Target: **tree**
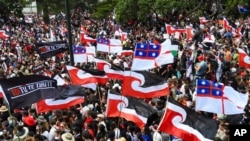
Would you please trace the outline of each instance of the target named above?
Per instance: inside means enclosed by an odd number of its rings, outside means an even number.
[[[114,10],[116,3],[117,5],[118,0],[105,0],[107,1],[99,2],[93,7],[93,12],[92,16],[95,18],[100,19],[104,18],[108,18],[108,17],[113,10]]]
[[[0,4],[2,8],[0,10],[0,16],[4,18],[8,17],[10,14],[14,14],[14,15],[19,17],[23,16],[22,13],[23,7],[27,6],[26,5],[31,3],[33,1],[31,0],[1,0],[0,3]]]
[[[248,6],[248,7],[250,11],[250,1],[248,0],[227,0],[229,1],[225,0],[221,0],[221,4],[224,5],[225,9],[225,15],[223,16],[228,16],[232,18],[246,17],[246,16],[250,15],[250,12],[249,12],[245,14],[240,13],[238,10],[238,5],[243,5],[241,6],[245,5]]]
[[[180,13],[184,16],[189,12],[187,11],[191,11],[196,8],[196,9],[201,8],[201,3],[204,1],[198,2],[195,0],[188,0],[190,1],[184,0],[177,0],[179,1],[173,0],[122,0],[117,3],[117,4],[115,8],[116,10],[116,16],[118,21],[121,22],[127,21],[132,18],[135,19],[139,20],[143,22],[147,22],[152,19],[152,16],[156,16],[154,17],[156,21],[157,22],[161,21],[160,19],[168,15],[169,15],[169,18],[177,18]]]

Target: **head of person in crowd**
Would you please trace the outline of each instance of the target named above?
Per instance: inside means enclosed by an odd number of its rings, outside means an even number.
[[[75,140],[74,136],[70,133],[65,133],[61,135],[61,137],[62,141],[75,141]]]
[[[21,141],[19,140],[23,141],[24,140],[27,135],[28,137],[29,131],[29,129],[23,125],[22,124],[24,123],[19,123],[18,127],[17,125],[16,128],[14,130],[14,134],[13,141]]]

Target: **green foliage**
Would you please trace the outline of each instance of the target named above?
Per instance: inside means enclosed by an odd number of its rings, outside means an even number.
[[[31,3],[33,1],[31,0],[1,0],[0,3],[0,4],[2,8],[0,8],[0,16],[8,16],[9,14],[13,14],[17,16],[22,16],[22,11],[23,7],[27,6],[26,5]]]
[[[247,0],[224,0],[223,3],[226,8],[225,10],[225,14],[229,17],[233,18],[237,18],[247,16],[243,14],[238,12],[238,10],[237,6],[240,5],[244,5],[248,4],[249,6],[250,2],[249,0]]]
[[[148,21],[149,19],[148,17],[153,16],[151,15],[155,14],[157,19],[159,15],[162,16],[171,15],[173,10],[178,11],[177,14],[185,11],[185,12],[192,9],[197,5],[197,1],[195,0],[185,0],[177,0],[179,1],[173,0],[121,0],[117,3],[116,8],[116,19],[120,22],[128,21],[130,19],[136,19],[142,21]]]
[[[114,10],[116,3],[117,5],[118,0],[105,0],[107,1],[97,3],[93,8],[94,8],[92,16],[97,19],[108,18],[107,16]]]

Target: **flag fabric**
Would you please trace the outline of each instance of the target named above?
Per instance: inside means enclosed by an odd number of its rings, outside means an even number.
[[[81,24],[81,33],[86,35],[90,34],[89,33],[83,24],[82,26]]]
[[[96,46],[97,50],[97,51],[108,52],[109,52],[109,50],[110,40],[107,38],[102,37],[98,37],[97,42],[97,48]]]
[[[173,56],[177,56],[178,51],[179,49],[178,48],[179,46],[178,45],[179,43],[175,41],[169,40],[171,39],[167,39],[162,43],[161,44],[161,48],[162,46],[161,51],[162,52],[168,52],[172,53]],[[170,57],[168,57],[172,59],[171,60],[174,58]]]
[[[215,136],[217,132],[218,126],[217,122],[214,119],[206,117],[203,115],[198,113],[191,109],[187,107],[182,105],[170,97],[166,105],[166,109],[160,122],[157,130],[167,133],[184,140],[193,141],[211,141],[215,139]]]
[[[84,33],[82,33],[80,34],[81,38],[81,43],[95,43],[96,41],[96,39],[91,37]]]
[[[231,27],[227,19],[225,18],[223,18],[223,28],[227,29],[230,28],[231,28]]]
[[[76,96],[72,97],[69,97],[65,99],[57,99],[59,100],[51,99],[45,99],[41,100],[36,103],[36,110],[38,114],[41,113],[47,112],[49,111],[63,109],[71,107],[84,102],[84,97]]]
[[[190,26],[186,26],[186,40],[189,41],[187,42],[192,41],[194,34],[195,30]]]
[[[103,71],[95,69],[90,69],[84,68],[83,70],[87,73],[91,74],[96,80],[98,84],[105,85],[108,81],[109,77],[108,79],[108,76],[107,76],[105,71]]]
[[[1,92],[4,94],[5,99],[9,105],[11,109],[17,108],[21,108],[27,106],[28,106],[42,99],[51,98],[57,95],[57,93],[56,89],[57,85],[56,80],[53,79],[45,76],[39,75],[30,75],[26,76],[16,77],[5,79],[0,80],[0,83],[2,90]]]
[[[213,20],[207,20],[206,17],[199,17],[200,24],[204,24],[209,22]]]
[[[122,42],[127,40],[128,38],[128,33],[126,32],[122,32],[121,35],[121,40]]]
[[[97,51],[99,51],[111,53],[117,53],[122,52],[123,47],[121,41],[122,40],[116,39],[111,39],[102,37],[98,37],[97,42]]]
[[[144,127],[147,122],[147,118],[156,111],[151,107],[151,106],[141,99],[136,98],[127,96],[123,96],[119,93],[113,91],[109,91],[108,93],[107,102],[106,113],[105,113],[107,117],[121,117],[127,120],[127,121],[131,121],[133,122],[140,128]]]
[[[131,70],[137,70],[141,71],[142,70],[146,70],[161,66],[162,65],[166,64],[173,63],[174,59],[173,55],[171,53],[165,45],[166,44],[159,44],[147,43],[143,44],[141,43],[137,43],[135,49],[134,57],[132,63]]]
[[[156,63],[155,61],[156,57],[158,57],[160,53],[161,46],[159,45],[152,44],[148,43],[143,44],[141,43],[137,43],[136,46],[133,60],[131,68],[133,70],[144,70],[151,69],[156,67]]]
[[[84,69],[80,69],[72,66],[67,65],[66,68],[68,72],[69,76],[71,80],[71,83],[75,85],[83,85],[96,83],[97,84],[106,84],[108,80],[108,78],[105,74],[105,72],[101,71],[95,71],[97,72],[89,70],[88,71],[87,73],[86,70],[88,69],[82,70]],[[99,76],[97,75],[98,73],[100,74]]]
[[[134,55],[134,51],[130,48],[126,49],[128,48],[123,48],[123,50],[117,54],[120,56],[127,56]]]
[[[52,78],[57,81],[57,85],[59,86],[68,85],[68,84],[62,77],[57,74],[58,75],[56,75]]]
[[[51,27],[50,29],[50,41],[52,42],[56,41],[55,32]]]
[[[109,49],[109,53],[118,53],[122,52],[123,48],[122,43],[120,39],[109,39],[110,41]]]
[[[108,62],[104,60],[98,59],[96,58],[95,60],[96,66],[98,70],[105,71],[107,76],[108,76],[109,79],[122,80],[124,76],[124,70],[118,66],[115,65]]]
[[[238,50],[239,54],[238,61],[240,67],[249,68],[250,68],[250,58],[246,52],[242,49],[239,48]]]
[[[249,12],[249,11],[245,6],[239,5],[238,4],[238,8],[239,12],[245,14]]]
[[[225,29],[229,29],[233,31],[231,32],[235,32],[236,28],[236,27],[235,23],[230,20],[229,20],[225,18],[223,18],[223,28]]]
[[[44,59],[49,57],[56,56],[58,54],[63,53],[63,52],[68,50],[68,46],[66,41],[59,41],[55,42],[48,42],[38,43],[36,44],[37,50],[40,55],[40,57]]]
[[[81,46],[74,46],[73,48],[74,62],[77,63],[88,62],[92,62],[94,61],[95,51],[96,53],[95,48],[94,46],[89,47]]]
[[[37,65],[32,67],[32,69],[31,69],[33,74],[39,75],[43,73],[44,71],[45,66],[44,65],[43,63],[39,63],[41,64],[37,64]]]
[[[150,98],[163,96],[167,96],[169,93],[169,88],[168,84],[165,79],[155,74],[145,71],[124,71],[124,77],[123,81],[122,94],[126,96],[130,96],[140,98]]]
[[[86,94],[85,95],[85,91],[84,87],[83,87],[79,85],[75,85],[69,84],[71,85],[66,85],[58,86],[56,89],[56,90],[58,94],[59,95],[57,95],[53,97],[55,100],[60,99],[65,99],[69,97],[80,96],[85,96]]]
[[[8,38],[9,37],[4,30],[0,30],[0,39],[3,39],[4,40]]]
[[[86,95],[83,87],[82,87],[78,85],[63,85],[65,86],[60,86],[57,88],[58,94],[55,98],[47,99],[43,99],[37,102],[36,105],[37,112],[40,113],[46,112],[54,110],[63,109],[68,108],[75,105],[83,103]]]
[[[239,114],[244,113],[244,109],[247,103],[248,97],[246,94],[242,94],[238,92],[231,87],[229,86],[225,86],[225,85],[221,83],[213,82],[209,80],[198,79],[197,81],[196,100],[195,109],[197,110],[209,112],[219,114],[227,114],[225,115]]]
[[[208,36],[207,34],[202,42],[203,43],[211,43],[211,44],[215,43],[215,39],[214,35],[209,34]]]
[[[181,33],[185,33],[186,31],[186,29],[182,29],[176,28],[171,25],[167,24],[165,24],[165,26],[166,30],[169,35],[173,34],[177,32]]]

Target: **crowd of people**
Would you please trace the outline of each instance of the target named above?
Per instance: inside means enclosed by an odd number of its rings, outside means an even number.
[[[127,121],[118,117],[116,118],[106,118],[104,113],[108,90],[114,88],[114,83],[108,83],[101,87],[101,98],[92,90],[85,91],[88,95],[84,103],[67,109],[56,110],[41,114],[37,114],[34,105],[13,111],[10,111],[3,101],[0,110],[0,140],[7,141],[87,141],[93,140],[100,141],[166,141],[181,140],[165,133],[157,131],[157,122],[151,122],[154,124],[146,126],[142,129],[138,128],[132,121]],[[184,18],[184,22],[176,21],[164,21],[177,27],[184,27],[191,24],[196,31],[192,41],[187,42],[184,34],[179,39],[173,39],[179,43],[179,48],[178,53],[173,64],[168,64],[151,70],[151,72],[163,77],[167,80],[171,90],[170,95],[188,107],[193,108],[195,103],[195,96],[193,96],[195,89],[195,78],[202,78],[223,83],[231,86],[237,91],[248,94],[250,93],[250,77],[249,68],[238,67],[238,52],[237,48],[242,48],[250,55],[250,22],[243,19],[236,19],[235,24],[240,30],[241,35],[239,39],[233,35],[232,31],[223,29],[216,19],[201,25],[198,20],[192,22]],[[25,22],[25,18],[21,18],[11,15],[2,22],[0,24],[1,29],[5,31],[9,37],[1,40],[0,49],[0,78],[9,78],[34,74],[34,67],[40,64],[45,64],[44,72],[49,72],[50,76],[58,74],[66,78],[65,65],[71,65],[69,52],[65,52],[59,55],[42,60],[35,48],[36,43],[41,42],[50,42],[53,30],[54,41],[67,40],[68,34],[66,28],[67,23],[64,15],[60,14],[58,16],[51,18],[50,24],[44,24],[43,19],[36,15],[31,15],[33,21],[30,23]],[[95,38],[100,35],[104,35],[113,39],[117,24],[112,17],[100,21],[92,20],[87,12],[77,9],[71,16],[72,37],[74,45],[78,44],[82,44],[80,37],[81,25],[85,26],[89,36]],[[136,21],[131,21],[124,25],[120,25],[120,28],[128,33],[127,38],[122,44],[127,49],[133,49],[136,43],[156,40],[159,42],[164,42],[165,26],[155,23],[143,23]],[[249,124],[250,114],[250,101],[246,106],[245,113],[236,115],[219,115],[204,112],[203,115],[211,117],[218,121],[219,128],[216,137],[216,141],[228,141],[229,133],[228,124]],[[103,52],[98,52],[96,57],[101,58],[124,68],[131,66],[132,60],[132,56],[120,56],[116,54],[111,55]],[[148,99],[147,102],[157,110],[161,111],[164,107],[165,98]],[[201,44],[205,36],[211,35],[216,41],[210,44]],[[76,67],[93,67],[93,63],[76,63]],[[193,64],[192,70],[188,72],[189,64]]]

